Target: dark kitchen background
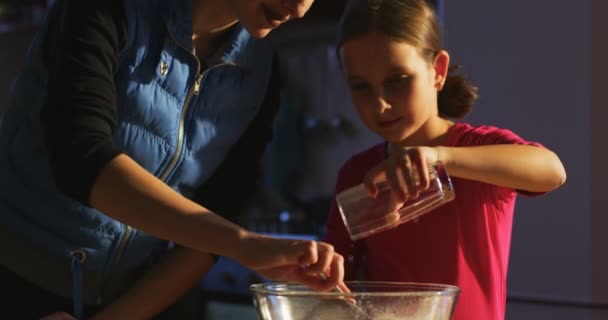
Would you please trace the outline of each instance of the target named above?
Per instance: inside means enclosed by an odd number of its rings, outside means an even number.
[[[519,320],[608,319],[608,207],[603,180],[608,180],[608,143],[608,127],[604,123],[608,115],[608,97],[605,93],[608,50],[608,3],[604,0],[548,0],[534,1],[520,0],[498,1],[466,0],[453,1],[433,0],[442,18],[445,46],[451,53],[454,62],[464,65],[465,71],[480,87],[481,98],[467,121],[509,127],[527,139],[541,141],[559,154],[568,172],[568,182],[557,191],[537,199],[519,198],[516,210],[509,274],[507,319]],[[264,177],[256,196],[239,215],[239,223],[251,230],[288,237],[315,239],[323,234],[323,224],[331,200],[337,168],[353,153],[379,141],[365,130],[353,110],[337,64],[333,45],[336,23],[344,5],[344,0],[317,0],[304,20],[290,22],[270,35],[281,57],[283,82],[282,103],[275,125],[278,133],[265,155]],[[49,1],[0,0],[0,114],[7,108],[11,83],[23,63],[28,44],[44,15]],[[233,261],[222,258],[211,273],[199,282],[208,310],[207,319],[256,319],[248,289],[249,284],[263,280]]]

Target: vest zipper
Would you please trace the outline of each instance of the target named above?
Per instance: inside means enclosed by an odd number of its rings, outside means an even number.
[[[181,48],[188,52],[193,56],[195,60],[197,65],[197,69],[194,86],[189,89],[188,93],[183,106],[181,112],[178,130],[178,139],[177,144],[176,151],[168,166],[163,171],[159,177],[162,181],[166,182],[169,175],[173,169],[176,165],[178,161],[182,151],[184,127],[184,122],[186,114],[193,96],[194,95],[199,93],[200,89],[200,84],[202,80],[203,74],[201,71],[201,64],[199,59],[189,50],[181,45],[180,42],[175,39],[172,33],[169,31],[167,32],[169,37]],[[171,30],[168,25],[167,30]]]
[[[176,166],[181,155],[183,150],[184,136],[184,127],[186,115],[191,103],[192,98],[200,93],[200,88],[205,76],[209,73],[208,72],[216,68],[224,66],[236,66],[236,64],[230,62],[226,62],[220,63],[206,69],[204,72],[200,73],[200,61],[199,64],[199,71],[194,84],[191,89],[186,99],[183,107],[181,112],[179,125],[178,132],[178,141],[175,153],[169,164],[162,173],[159,178],[165,182],[168,182],[168,178]],[[199,61],[197,57],[197,62]]]
[[[176,150],[169,164],[158,178],[168,183],[167,179],[169,175],[173,169],[176,165],[181,155],[184,139],[184,125],[186,114],[193,96],[199,93],[201,80],[203,75],[197,72],[197,75],[194,86],[190,89],[182,109],[179,122],[177,142]]]
[[[190,54],[195,60],[197,64],[197,75],[193,86],[189,91],[181,111],[180,120],[178,130],[178,141],[175,153],[168,166],[163,171],[159,177],[163,182],[168,182],[168,178],[177,164],[182,152],[184,136],[184,126],[185,118],[193,96],[200,94],[200,87],[205,75],[211,70],[218,67],[227,65],[236,66],[236,64],[229,62],[223,62],[207,68],[205,71],[201,72],[201,63],[197,56],[190,50],[186,48],[178,41],[174,37],[169,31],[168,33],[169,37],[181,48]],[[170,29],[167,25],[167,29],[170,30]]]
[[[123,234],[120,239],[116,250],[113,257],[112,256],[111,264],[109,265],[113,266],[117,265],[121,258],[123,254],[126,247],[126,244],[131,235],[132,231],[132,227],[126,224],[124,224],[125,228],[125,232]]]
[[[200,86],[202,79],[202,74],[196,79],[194,87],[194,95],[198,95],[200,91]]]
[[[125,250],[127,243],[133,232],[133,228],[127,224],[121,223],[125,228],[125,232],[122,234],[117,246],[110,261],[110,270],[112,270],[114,266],[116,266],[120,260]],[[104,301],[104,297],[105,287],[104,282],[109,277],[100,275],[97,280],[99,284],[100,293],[98,291],[97,302],[100,306]]]

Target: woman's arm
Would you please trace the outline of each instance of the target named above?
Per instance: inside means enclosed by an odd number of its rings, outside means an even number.
[[[249,232],[213,213],[179,194],[142,168],[135,161],[124,155],[116,158],[103,170],[93,188],[91,203],[107,214],[129,225],[160,237],[199,251],[232,257],[244,265],[271,279],[299,282],[318,290],[328,290],[343,284],[343,257],[336,253],[331,245],[321,242],[306,240],[278,239]],[[319,273],[324,273],[329,276],[328,280],[318,278]]]
[[[126,155],[119,155],[110,162],[101,172],[93,186],[90,201],[91,205],[110,216],[133,227],[154,235],[200,251],[239,258],[243,257],[243,250],[248,247],[250,242],[245,240],[252,235],[240,227],[214,214],[208,210],[192,201],[180,195],[156,177],[148,172]]]
[[[49,27],[44,40],[44,59],[48,76],[48,84],[46,100],[41,112],[41,123],[45,145],[55,184],[61,192],[75,200],[88,205],[90,191],[95,180],[102,168],[122,151],[113,141],[117,122],[116,94],[114,75],[117,69],[118,52],[125,48],[127,35],[126,23],[121,0],[111,0],[93,3],[75,0],[55,1],[49,14]]]
[[[210,255],[202,253],[183,247],[176,247],[160,263],[156,265],[131,288],[117,300],[93,316],[91,320],[120,319],[128,315],[128,319],[150,319],[162,312],[195,286],[202,277],[212,268],[214,261]]]
[[[484,182],[514,189],[535,192],[546,192],[554,190],[565,182],[566,178],[565,170],[558,156],[553,152],[544,148],[530,145],[509,144],[491,145],[467,147],[437,147],[437,158],[445,164],[450,175],[462,178]]]

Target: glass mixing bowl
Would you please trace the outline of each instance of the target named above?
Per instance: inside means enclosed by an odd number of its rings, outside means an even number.
[[[319,292],[302,285],[286,283],[260,283],[251,285],[255,306],[261,320],[360,320],[391,320],[395,319],[404,320],[451,320],[460,290],[458,287],[449,285],[421,283],[353,281],[345,283],[352,292],[347,294],[335,291],[327,292]]]

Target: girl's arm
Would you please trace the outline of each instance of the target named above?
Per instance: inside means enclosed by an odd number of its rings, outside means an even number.
[[[159,314],[195,286],[202,277],[212,268],[214,261],[210,255],[202,253],[183,247],[176,247],[160,263],[156,265],[132,287],[118,299],[92,317],[91,320],[118,319],[127,317],[131,319],[149,319]]]
[[[565,170],[558,156],[553,152],[545,148],[529,145],[507,144],[493,145],[466,147],[437,147],[438,159],[445,164],[450,175],[457,177],[484,182],[514,189],[535,192],[546,192],[554,190],[565,182],[566,178]]]
[[[492,144],[488,145],[457,147],[415,147],[407,148],[398,152],[392,152],[388,159],[384,161],[368,172],[364,180],[366,186],[372,196],[378,192],[375,183],[380,179],[387,179],[393,191],[396,203],[403,203],[410,195],[415,194],[429,187],[428,165],[438,161],[443,162],[451,176],[488,183],[517,190],[533,192],[546,192],[554,190],[565,182],[566,178],[565,170],[560,160],[554,152],[539,146],[524,144]],[[414,171],[423,172],[427,174],[419,174],[421,181],[419,185],[415,183]]]

